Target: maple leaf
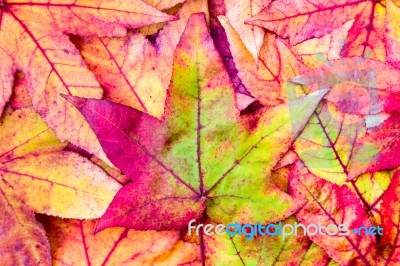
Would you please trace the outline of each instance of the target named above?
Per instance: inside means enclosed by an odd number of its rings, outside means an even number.
[[[27,206],[11,195],[7,195],[1,186],[0,189],[0,235],[1,239],[0,244],[0,253],[2,265],[51,265],[51,260],[50,247],[44,230],[41,224],[35,220],[35,217],[33,211],[27,207]]]
[[[140,33],[131,34],[125,38],[102,38],[90,37],[84,38],[78,41],[79,48],[85,60],[93,71],[105,90],[105,99],[130,106],[141,111],[148,113],[156,117],[161,117],[164,111],[164,104],[166,96],[166,91],[170,83],[172,72],[173,57],[175,49],[183,32],[190,14],[198,12],[207,12],[206,1],[189,0],[185,3],[177,14],[180,19],[169,23],[159,33],[154,45]]]
[[[0,5],[0,59],[2,66],[0,73],[0,100],[0,111],[10,97],[13,83],[13,74],[18,70],[22,71],[26,77],[28,90],[35,109],[56,133],[61,140],[67,140],[107,160],[93,132],[78,112],[60,96],[60,93],[97,98],[102,98],[102,89],[91,72],[86,67],[78,51],[72,44],[66,34],[72,34],[86,36],[126,36],[126,28],[136,28],[151,24],[170,20],[175,18],[165,14],[139,0],[123,1],[119,0],[107,1],[100,0],[90,1],[83,0],[66,2],[61,0],[46,2],[35,0],[1,0]]]
[[[72,0],[68,1],[16,0],[0,0],[0,109],[3,114],[0,120],[0,265],[216,265],[398,265],[400,258],[399,253],[400,137],[400,71],[400,0],[278,1],[240,0]],[[383,236],[360,235],[338,236],[296,234],[286,238],[255,235],[250,242],[243,236],[208,236],[203,229],[197,234],[187,235],[187,223],[193,219],[202,224],[300,222],[306,226],[312,224],[347,223],[352,228],[375,225],[383,226]],[[99,220],[76,220],[55,218],[48,215],[79,219],[103,218]]]
[[[0,139],[7,140],[0,143],[0,172],[1,176],[0,187],[6,197],[14,197],[36,212],[72,218],[96,218],[102,215],[118,189],[120,185],[87,159],[75,153],[64,150],[66,144],[59,142],[54,133],[30,107],[5,114],[1,120],[0,133]]]
[[[245,22],[248,23],[261,26],[275,33],[284,38],[289,38],[291,44],[294,45],[314,37],[318,38],[338,28],[350,20],[355,20],[346,38],[345,44],[341,52],[341,56],[360,56],[372,58],[384,61],[386,56],[385,43],[385,22],[386,10],[385,1],[365,0],[343,0],[332,2],[328,2],[320,0],[310,2],[306,0],[296,1],[284,0],[286,1],[275,1],[261,12]]]
[[[188,239],[187,235],[183,236],[182,232],[174,231],[138,231],[121,228],[109,228],[93,236],[97,221],[93,220],[82,221],[74,220],[63,220],[47,216],[42,222],[49,235],[49,239],[52,249],[54,265],[75,264],[85,262],[91,265],[131,265],[135,264],[146,265],[199,265],[203,262],[207,265],[215,265],[222,260],[232,265],[236,265],[242,262],[246,265],[253,262],[268,262],[285,263],[294,262],[293,255],[295,255],[298,265],[314,265],[318,263],[325,264],[331,260],[322,249],[310,241],[307,236],[300,234],[296,236],[289,236],[284,240],[280,237],[257,237],[250,242],[246,241],[244,236],[227,237],[205,236],[205,243],[206,255],[203,259],[200,255],[198,239]],[[291,217],[283,222],[283,224],[296,222],[295,218]]]
[[[360,202],[354,194],[345,186],[337,186],[315,176],[308,171],[300,161],[298,161],[292,171],[289,190],[291,195],[297,200],[305,202],[305,205],[295,214],[300,222],[306,226],[317,221],[323,226],[327,226],[330,224],[340,225],[338,224],[347,224],[350,230],[364,226],[369,227],[371,224]],[[311,240],[324,249],[328,254],[332,258],[340,264],[347,265],[351,264],[372,265],[377,254],[377,245],[375,237],[368,235],[367,236],[349,233],[351,234],[342,236],[337,235],[334,237],[327,235],[318,234],[310,236]]]
[[[97,220],[66,220],[50,217],[45,217],[44,224],[48,234],[53,256],[53,265],[79,265],[83,263],[94,266],[101,265],[182,265],[186,263],[193,263],[199,259],[198,245],[180,241],[180,232],[176,231],[165,231],[161,232],[149,231],[138,231],[121,228],[111,228],[94,235],[93,232],[96,226]]]
[[[53,255],[53,265],[75,264],[86,262],[91,265],[137,265],[182,265],[186,264],[199,265],[203,262],[207,265],[216,265],[222,258],[225,263],[239,265],[242,261],[246,265],[253,262],[268,262],[285,263],[294,262],[292,255],[296,255],[296,262],[300,265],[313,265],[313,263],[326,263],[331,261],[324,251],[301,234],[294,236],[288,236],[284,241],[279,237],[257,237],[251,242],[246,241],[244,237],[220,237],[214,236],[205,238],[206,254],[205,258],[200,257],[198,240],[182,240],[182,233],[175,231],[165,231],[161,232],[149,231],[138,231],[120,228],[110,228],[93,236],[97,220],[86,221],[72,220],[64,220],[50,217],[41,220],[48,233]],[[293,222],[297,220],[292,217],[284,221],[284,224]]]
[[[98,224],[98,230],[113,226],[122,226],[142,230],[146,229],[169,230],[184,228],[191,219],[199,219],[205,211],[212,221],[225,222],[234,220],[240,222],[277,221],[288,216],[298,208],[287,195],[277,187],[266,184],[264,180],[274,166],[289,148],[307,121],[313,110],[326,91],[321,91],[293,101],[289,104],[261,111],[254,117],[239,117],[234,103],[233,88],[208,32],[203,14],[192,15],[175,53],[173,79],[162,122],[129,107],[105,101],[66,96],[69,100],[81,111],[97,135],[111,161],[135,182],[126,185],[118,193]]]

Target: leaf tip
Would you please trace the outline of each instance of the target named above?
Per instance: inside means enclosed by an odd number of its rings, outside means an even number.
[[[85,99],[83,98],[78,97],[70,95],[60,94],[60,96],[67,100],[70,103],[76,107],[76,108],[81,109],[82,109],[85,104]]]
[[[324,88],[326,89],[320,89],[309,94],[309,95],[313,95],[317,96],[320,101],[330,90],[329,88]]]
[[[302,76],[295,76],[297,77],[290,78],[288,81],[292,83],[303,85],[306,85],[306,83]]]
[[[189,21],[198,20],[206,22],[206,16],[204,12],[199,12],[191,14]],[[189,25],[189,22],[188,23]]]
[[[245,20],[244,23],[244,24],[251,25],[255,24],[258,19],[256,14],[255,16],[252,17]]]
[[[94,236],[95,235],[106,229],[107,227],[103,224],[101,219],[100,219],[95,228],[93,234],[94,232]]]

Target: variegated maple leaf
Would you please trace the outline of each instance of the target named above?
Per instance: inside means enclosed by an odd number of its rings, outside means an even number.
[[[235,107],[234,92],[227,73],[209,35],[203,13],[192,16],[177,48],[174,61],[173,78],[165,113],[161,121],[129,107],[105,101],[66,96],[82,113],[97,135],[110,160],[134,181],[121,189],[98,224],[98,230],[114,226],[123,226],[135,229],[180,230],[192,219],[199,219],[206,214],[213,222],[258,222],[277,221],[291,215],[299,207],[285,193],[276,186],[265,181],[274,166],[288,149],[307,121],[319,101],[326,91],[320,91],[278,107],[260,110],[255,116],[240,117]]]

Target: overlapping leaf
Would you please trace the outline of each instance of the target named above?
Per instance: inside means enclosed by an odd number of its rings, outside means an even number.
[[[350,230],[363,226],[369,227],[371,224],[360,202],[354,194],[345,186],[339,187],[315,176],[308,171],[301,162],[298,162],[293,170],[290,185],[290,192],[296,199],[305,201],[304,207],[295,214],[302,224],[306,225],[319,223],[323,226],[327,226],[332,223],[337,226],[340,224],[347,224]],[[350,235],[344,236],[333,236],[317,234],[310,236],[311,240],[324,249],[328,254],[332,258],[339,263],[346,265],[352,264],[359,265],[370,265],[374,262],[377,255],[377,246],[376,239],[371,235],[359,235],[350,233]]]
[[[219,20],[225,30],[229,43],[230,50],[235,64],[238,69],[238,75],[248,91],[262,103],[268,106],[273,106],[291,99],[294,90],[285,86],[288,79],[294,77],[307,70],[299,61],[286,44],[281,40],[270,33],[266,33],[263,44],[261,47],[256,61],[252,56],[251,53],[245,45],[244,41],[235,29],[228,18],[223,16],[218,16]]]
[[[186,2],[186,0],[149,0],[144,0],[146,3],[158,9],[159,10],[165,10],[173,7],[179,4]]]
[[[30,1],[25,0],[19,1],[7,0],[0,2],[0,60],[2,64],[0,72],[0,100],[1,111],[11,95],[14,74],[17,69],[24,73],[27,81],[29,94],[32,99],[34,108],[53,129],[61,140],[67,140],[101,157],[106,159],[96,138],[88,125],[77,111],[61,97],[59,93],[96,98],[102,97],[102,90],[92,74],[86,67],[77,50],[72,44],[66,34],[73,34],[91,36],[124,36],[127,28],[136,28],[154,23],[175,19],[138,0],[124,1],[105,1],[101,0],[91,1],[82,0],[76,1],[54,1],[46,2],[34,0]]]
[[[326,61],[330,61],[337,60],[341,58],[341,51],[345,42],[347,34],[354,22],[354,20],[350,20],[337,29],[335,29],[330,33],[323,36],[319,38],[313,38],[302,42],[296,45],[292,46],[292,50],[300,57],[305,65],[311,69],[314,69],[322,66]]]
[[[59,142],[54,133],[41,119],[39,115],[34,112],[32,108],[15,111],[1,119],[0,138],[5,140],[0,145],[0,172],[1,176],[0,187],[7,197],[15,197],[28,207],[37,212],[71,218],[95,218],[102,215],[115,194],[120,187],[118,183],[104,173],[101,169],[77,154],[63,150],[65,144]]]
[[[168,23],[159,33],[154,45],[140,33],[131,34],[125,38],[100,38],[92,37],[83,39],[78,42],[81,52],[85,60],[93,71],[105,90],[105,98],[115,102],[127,105],[157,117],[161,117],[164,111],[164,104],[166,96],[166,91],[169,85],[172,73],[173,57],[175,49],[183,32],[190,15],[197,12],[207,12],[206,0],[189,0],[182,7],[177,14],[179,20]]]
[[[210,0],[208,2],[210,13],[210,33],[213,38],[216,48],[222,58],[224,64],[227,70],[235,89],[236,95],[236,101],[238,109],[242,111],[249,107],[252,103],[256,104],[256,100],[252,97],[238,75],[238,69],[235,65],[233,59],[232,54],[229,48],[229,44],[224,30],[218,18],[220,16],[225,16],[227,12],[227,9],[224,1]]]
[[[304,0],[295,2],[288,0],[286,1],[275,1],[270,6],[254,17],[248,20],[247,23],[261,26],[276,33],[280,36],[285,38],[289,38],[291,44],[297,44],[303,41],[316,37],[318,38],[338,28],[347,22],[354,19],[354,23],[348,33],[345,44],[341,52],[341,56],[360,56],[372,58],[384,61],[386,57],[385,42],[385,31],[386,1],[362,0],[345,0],[330,2],[322,1],[324,0],[310,1]]]
[[[379,126],[374,127],[362,138],[355,143],[354,156],[350,166],[351,170],[349,173],[349,179],[353,179],[362,173],[369,172],[375,172],[385,170],[390,170],[396,168],[400,163],[398,153],[400,142],[400,136],[399,132],[400,122],[400,114],[393,114]]]
[[[261,48],[263,44],[265,34],[264,29],[257,26],[251,25],[245,25],[245,20],[253,16],[261,11],[264,7],[268,6],[270,1],[249,0],[243,1],[225,0],[224,2],[226,10],[226,17],[239,36],[243,42],[247,49],[251,54],[256,63],[258,63],[258,59]]]

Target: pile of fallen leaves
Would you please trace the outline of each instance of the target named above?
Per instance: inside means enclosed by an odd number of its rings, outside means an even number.
[[[398,265],[400,260],[400,2],[396,0],[142,0],[0,0],[0,190],[0,265],[354,265]],[[244,236],[188,235],[188,223],[193,219],[202,224],[257,223],[348,224],[350,228],[381,226],[384,235],[314,236],[295,235],[285,238],[264,236],[247,241]]]

